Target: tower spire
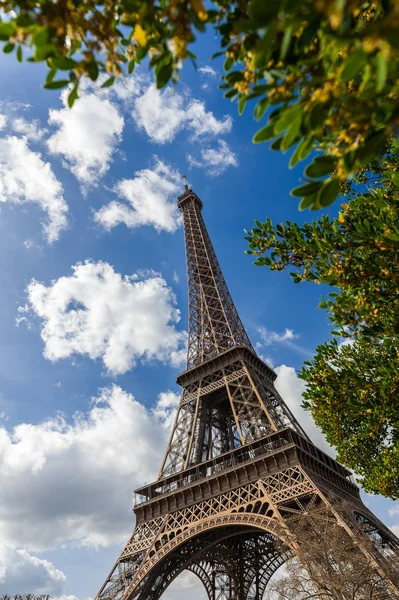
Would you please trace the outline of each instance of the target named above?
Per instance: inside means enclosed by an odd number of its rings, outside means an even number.
[[[188,283],[189,309],[189,332],[187,362],[187,370],[221,353],[234,346],[245,346],[254,352],[252,345],[240,319],[228,289],[202,216],[202,202],[188,186],[184,176],[185,191],[178,199],[178,206],[183,215]]]

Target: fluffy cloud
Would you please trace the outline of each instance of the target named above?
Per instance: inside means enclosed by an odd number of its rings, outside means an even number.
[[[13,120],[11,126],[14,132],[18,133],[30,140],[36,141],[40,141],[48,132],[46,129],[42,129],[38,120],[29,121],[23,118],[24,117],[20,117]]]
[[[0,140],[0,202],[14,204],[32,203],[38,205],[47,215],[47,219],[43,227],[45,235],[49,243],[58,239],[60,233],[67,225],[67,216],[68,208],[63,198],[63,189],[61,184],[56,178],[49,163],[44,162],[40,153],[34,152],[29,148],[26,138],[18,138],[13,135]]]
[[[215,70],[209,65],[205,65],[204,67],[200,67],[198,70],[199,73],[203,76],[208,76],[212,78],[216,78],[217,74]]]
[[[188,571],[183,571],[167,589],[162,597],[162,600],[187,600],[187,598],[198,600],[207,600],[208,596],[203,585],[196,575]]]
[[[316,425],[309,411],[305,411],[301,406],[302,400],[302,394],[305,389],[305,382],[297,377],[294,367],[289,367],[283,364],[274,369],[278,376],[274,385],[295,417],[317,447],[334,457],[336,454],[334,449],[327,442],[322,432]]]
[[[158,231],[164,230],[172,233],[181,225],[181,215],[177,208],[176,196],[181,188],[181,179],[177,171],[157,159],[154,168],[141,170],[135,173],[133,179],[126,179],[118,182],[115,187],[115,192],[127,202],[113,201],[95,213],[95,220],[108,230],[122,223],[131,228],[147,225],[151,225]]]
[[[0,130],[4,129],[6,127],[7,121],[7,117],[5,115],[1,114],[0,115]]]
[[[98,547],[125,542],[134,525],[131,513],[131,490],[156,477],[162,455],[166,448],[170,422],[174,415],[175,403],[165,407],[165,397],[160,398],[161,405],[151,412],[118,386],[111,386],[100,391],[99,396],[92,400],[92,406],[88,414],[76,414],[71,424],[61,415],[37,425],[22,424],[9,431],[0,427],[0,478],[2,482],[2,492],[0,498],[0,537],[9,547],[23,547],[30,551],[43,551],[61,543],[73,542]]]
[[[41,319],[41,335],[45,345],[44,356],[53,361],[79,354],[86,355],[93,359],[101,359],[109,372],[113,374],[121,374],[133,367],[139,357],[143,361],[155,359],[176,366],[184,360],[185,352],[186,334],[175,328],[180,319],[180,313],[176,306],[175,296],[162,277],[153,273],[141,275],[123,276],[115,272],[112,266],[103,262],[87,262],[73,266],[73,275],[60,278],[48,285],[32,280],[27,289],[30,310]]]
[[[53,564],[47,560],[38,558],[32,555],[24,549],[16,549],[0,544],[0,586],[2,593],[11,595],[32,593],[41,594],[48,594],[54,597],[63,595],[66,578],[63,572],[55,568]]]
[[[206,111],[204,102],[176,93],[173,89],[167,88],[161,93],[154,85],[150,85],[144,92],[134,100],[134,106],[132,112],[132,116],[137,126],[146,132],[151,141],[159,143],[171,142],[180,130],[185,129],[189,131],[193,140],[206,136],[217,136],[229,132],[232,127],[232,118],[226,115],[222,120],[218,120],[212,112]]]
[[[218,140],[218,146],[214,148],[208,146],[201,149],[200,152],[201,159],[196,159],[190,154],[187,155],[187,159],[190,165],[196,167],[200,167],[206,169],[207,173],[212,176],[217,176],[221,174],[230,166],[237,167],[239,163],[236,155],[224,140]]]
[[[117,107],[106,94],[100,97],[100,91],[83,91],[83,95],[70,109],[67,105],[68,90],[64,90],[61,95],[65,108],[58,110],[49,110],[49,124],[56,126],[57,130],[47,141],[49,151],[53,154],[62,156],[66,165],[81,183],[84,191],[89,185],[95,185],[100,177],[106,173],[109,167],[111,159],[117,145],[121,140],[121,136],[124,124],[124,120]]]
[[[263,327],[258,328],[258,333],[260,334],[263,344],[266,346],[272,345],[274,343],[279,343],[293,340],[298,338],[299,336],[293,332],[293,330],[286,328],[284,333],[280,334],[269,330]]]

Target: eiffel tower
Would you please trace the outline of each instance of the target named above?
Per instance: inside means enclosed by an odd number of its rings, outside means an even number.
[[[183,214],[189,294],[189,327],[187,369],[176,378],[182,393],[168,446],[157,481],[136,490],[138,501],[135,505],[136,528],[98,594],[95,600],[158,600],[176,577],[185,569],[195,573],[203,584],[210,600],[261,600],[271,576],[286,560],[295,555],[295,541],[290,533],[290,523],[306,515],[313,506],[326,506],[351,536],[357,536],[357,544],[367,555],[377,571],[384,576],[387,554],[399,554],[399,541],[389,529],[375,517],[361,501],[359,491],[349,471],[313,444],[274,387],[276,375],[256,354],[233,303],[202,217],[203,203],[185,182],[185,190],[178,200],[178,207]],[[399,598],[399,581],[393,581],[391,577],[392,598]],[[367,550],[366,537],[373,539],[373,551]]]

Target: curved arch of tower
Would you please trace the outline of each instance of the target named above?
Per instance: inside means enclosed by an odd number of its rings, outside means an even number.
[[[297,547],[292,525],[313,507],[327,506],[350,535],[359,535],[358,546],[362,547],[361,531],[376,543],[370,561],[383,574],[387,552],[399,554],[399,540],[364,505],[350,472],[315,446],[298,423],[274,387],[276,374],[256,355],[230,295],[202,216],[202,202],[188,186],[178,200],[184,223],[189,299],[189,329],[187,369],[176,378],[182,393],[170,439],[157,481],[136,490],[139,500],[135,506],[136,528],[97,595],[96,600],[158,600],[173,581],[185,569],[192,571],[202,582],[210,600],[261,600],[271,576],[286,560],[294,555]],[[399,597],[399,582],[390,579],[393,597]],[[345,502],[346,512],[337,508],[340,500]]]

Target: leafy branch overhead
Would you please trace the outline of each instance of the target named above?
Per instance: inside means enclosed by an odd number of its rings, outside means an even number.
[[[70,85],[69,106],[77,100],[79,79],[86,76],[95,81],[102,72],[110,75],[102,85],[110,87],[118,76],[131,74],[137,64],[147,58],[160,89],[170,80],[177,82],[183,60],[196,58],[189,48],[196,36],[210,27],[217,31],[225,61],[224,96],[237,101],[240,114],[249,100],[255,99],[254,115],[257,120],[265,119],[265,123],[254,137],[255,142],[272,141],[272,149],[285,151],[295,146],[290,162],[291,166],[307,158],[314,148],[321,152],[306,169],[304,184],[292,192],[301,199],[300,208],[318,208],[331,204],[337,196],[343,183],[372,160],[378,160],[383,154],[387,140],[393,135],[398,118],[399,30],[399,6],[394,0],[333,0],[329,1],[303,0],[217,0],[205,6],[201,0],[122,0],[116,3],[111,0],[70,0],[59,2],[32,0],[0,0],[0,8],[4,14],[0,27],[4,53],[14,53],[20,62],[27,53],[29,62],[47,62],[48,72],[44,88],[57,89]],[[264,116],[270,106],[277,108]]]

